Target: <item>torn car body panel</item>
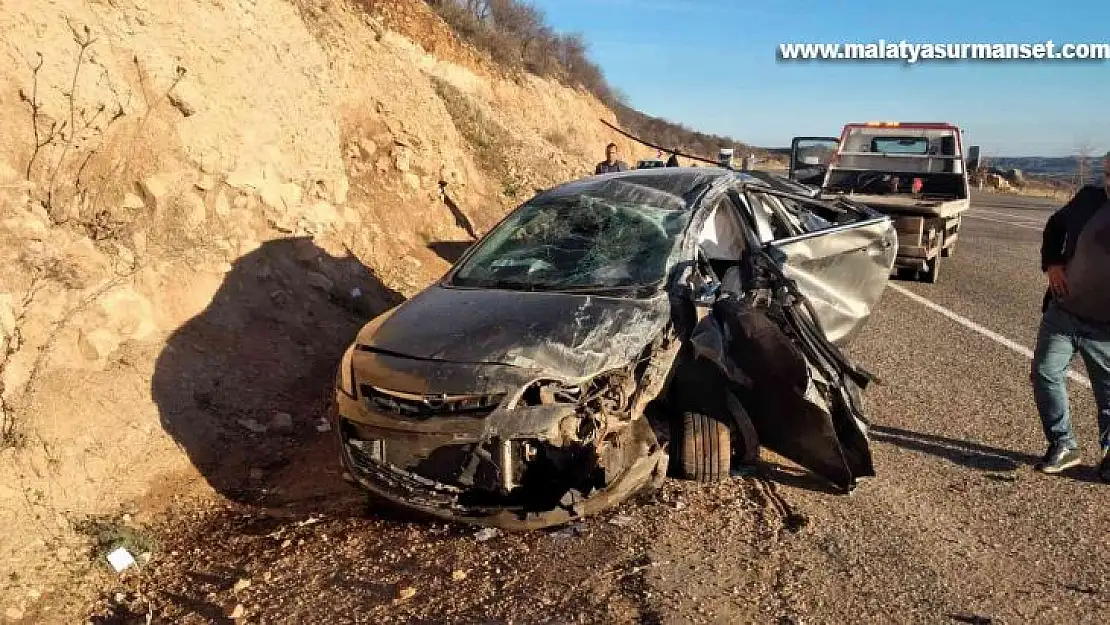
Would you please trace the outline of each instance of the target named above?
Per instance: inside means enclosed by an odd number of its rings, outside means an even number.
[[[670,168],[602,175],[556,187],[523,204],[473,246],[439,282],[366,325],[339,367],[334,416],[344,464],[360,486],[394,503],[435,517],[509,528],[536,528],[560,523],[615,505],[644,486],[659,483],[668,469],[668,449],[647,418],[651,404],[667,405],[676,371],[690,365],[690,337],[698,321],[694,300],[709,301],[715,318],[727,329],[729,292],[767,299],[777,293],[818,292],[812,314],[767,316],[794,348],[768,352],[765,358],[791,365],[805,363],[806,383],[789,387],[796,397],[779,393],[776,405],[807,411],[801,419],[776,419],[761,404],[752,419],[771,447],[848,490],[870,470],[865,431],[852,430],[841,396],[851,372],[819,323],[833,327],[836,340],[851,335],[865,319],[885,281],[850,284],[850,271],[881,262],[866,250],[879,249],[888,233],[869,215],[813,199],[814,207],[757,179],[725,170]],[[792,232],[777,249],[758,234],[760,217],[772,235]],[[720,360],[741,363],[750,383],[753,364],[731,347]],[[778,194],[778,200],[746,201],[753,192]],[[836,283],[858,291],[838,301]],[[760,215],[761,206],[772,204],[772,212]],[[866,251],[851,258],[857,244]]]
[[[791,295],[789,290],[782,290],[777,296],[761,300],[749,297],[725,297],[715,303],[712,313],[699,326],[695,340],[705,361],[713,364],[721,377],[721,385],[735,394],[759,436],[759,443],[806,468],[845,492],[851,491],[861,478],[875,476],[867,439],[867,425],[855,396],[867,382],[867,376],[853,368],[831,344],[820,344],[819,331],[807,312]]]
[[[383,322],[360,332],[359,345],[430,361],[466,363],[497,363],[568,378],[579,378],[629,362],[643,349],[643,337],[657,335],[669,319],[669,301],[664,293],[649,299],[634,300],[583,294],[489,290],[433,285],[413,298]],[[428,383],[451,385],[451,381],[429,380]]]
[[[844,345],[860,332],[883,293],[897,254],[898,239],[889,218],[866,206],[845,200],[831,203],[816,201],[812,198],[773,190],[746,194],[745,201],[753,215],[757,232],[764,233],[761,238],[783,269],[786,277],[794,281],[816,311],[818,322],[830,341]]]
[[[897,252],[896,235],[885,220],[876,220],[872,223],[857,227],[845,227],[832,232],[817,234],[812,233],[774,243],[774,248],[783,254],[784,275],[793,280],[817,312],[819,325],[833,343],[846,343],[859,334],[882,295]]]
[[[643,415],[645,404],[658,393],[677,351],[677,342],[656,341],[627,367],[579,379],[562,378],[553,372],[501,364],[476,367],[469,364],[420,361],[402,363],[400,357],[367,351],[353,358],[356,377],[384,379],[401,386],[406,378],[391,378],[383,373],[414,367],[425,368],[430,382],[447,381],[468,388],[481,388],[484,395],[462,395],[406,393],[365,386],[357,391],[358,397],[341,395],[338,404],[344,460],[359,484],[390,501],[441,518],[509,528],[526,529],[561,523],[612,506],[648,483],[657,482],[665,476],[668,457]],[[498,403],[482,407],[476,398],[490,398]],[[462,410],[452,410],[452,404],[466,404]]]

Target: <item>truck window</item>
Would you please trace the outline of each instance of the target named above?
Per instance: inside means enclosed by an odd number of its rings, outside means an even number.
[[[871,151],[876,153],[897,154],[918,154],[923,155],[928,153],[929,149],[929,139],[922,137],[875,137],[871,142]]]

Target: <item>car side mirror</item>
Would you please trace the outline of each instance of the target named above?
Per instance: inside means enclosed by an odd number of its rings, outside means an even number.
[[[716,297],[721,287],[720,283],[708,276],[695,269],[691,273],[686,284],[686,290],[687,296],[693,305],[697,307],[702,306],[710,306],[716,301]]]
[[[700,306],[710,306],[716,301],[717,295],[720,289],[720,284],[715,282],[710,281],[695,287],[692,293],[692,299],[695,305]]]

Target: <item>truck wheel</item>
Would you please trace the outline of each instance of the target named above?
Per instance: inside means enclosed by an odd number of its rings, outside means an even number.
[[[701,413],[683,412],[680,455],[680,466],[684,478],[700,482],[716,482],[726,479],[730,476],[731,460],[730,433],[728,425],[722,421]]]
[[[922,277],[922,281],[926,283],[933,284],[937,282],[939,275],[940,262],[943,255],[942,253],[938,253],[931,262],[928,269],[920,274]]]
[[[898,267],[896,275],[899,280],[907,281],[916,280],[917,278],[917,270],[910,268],[902,267]]]

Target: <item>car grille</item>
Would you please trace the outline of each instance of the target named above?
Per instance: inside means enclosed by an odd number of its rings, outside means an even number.
[[[374,457],[381,451],[368,449],[381,441],[366,441],[350,440],[346,446],[351,464],[351,469],[361,477],[398,493],[405,493],[412,503],[441,507],[455,505],[459,493],[459,489],[400,470]]]
[[[409,418],[427,418],[435,416],[462,416],[481,417],[490,414],[500,403],[505,394],[487,395],[421,395],[404,393],[382,389],[363,383],[360,388],[363,401],[368,409]]]

